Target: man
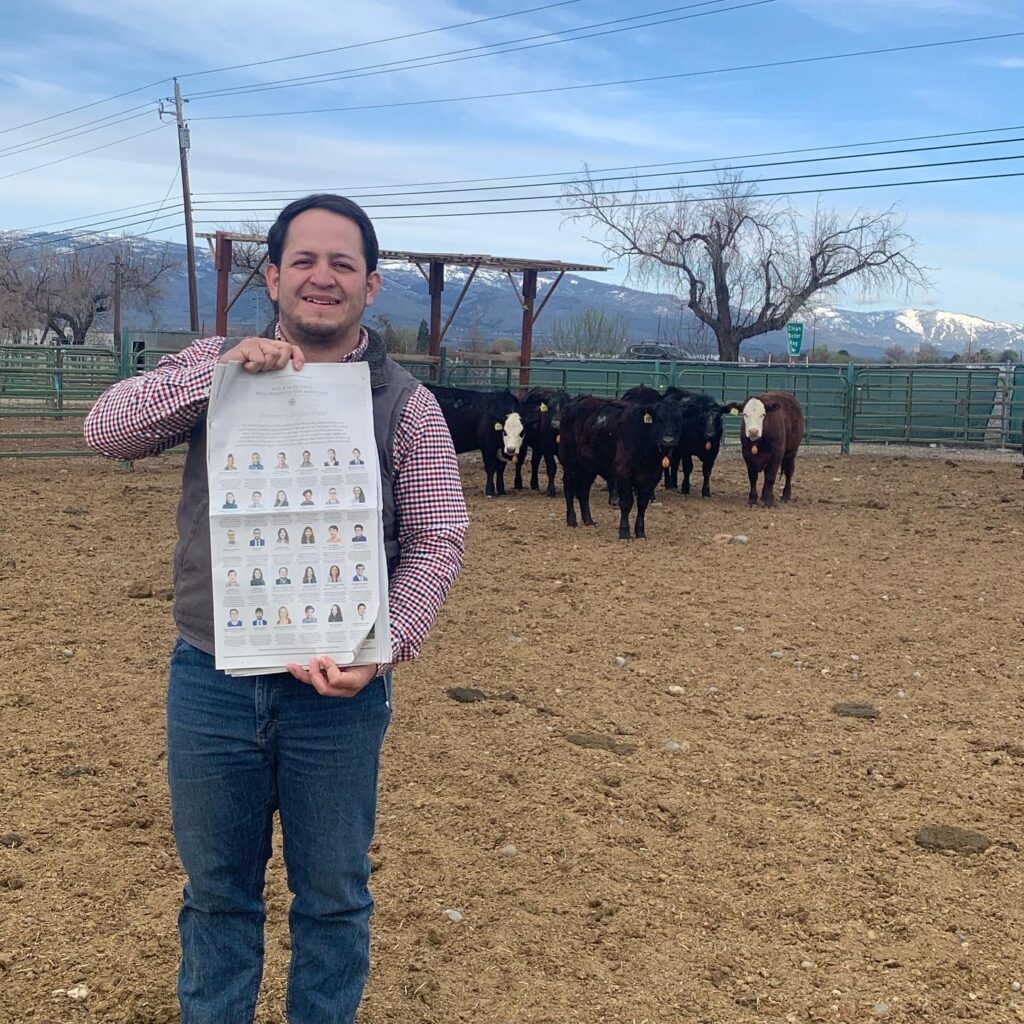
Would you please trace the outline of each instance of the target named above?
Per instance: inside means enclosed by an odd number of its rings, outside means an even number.
[[[349,462],[349,465],[354,466],[361,466],[365,464],[364,459],[362,461],[360,449],[356,448],[352,450],[352,458]]]
[[[329,525],[328,530],[328,536],[326,540],[326,544],[331,545],[337,545],[341,543],[339,532],[339,527],[336,525]]]
[[[365,534],[363,525],[359,524],[356,524],[353,529],[353,535],[351,539],[353,543],[363,543],[369,541]]]
[[[304,618],[300,621],[304,624],[317,624],[317,619],[315,615],[315,610],[313,606],[306,606],[304,610]]]
[[[278,452],[276,456],[276,462],[275,469],[280,470],[286,470],[289,468],[287,462],[287,457],[285,452]]]
[[[325,505],[340,505],[340,500],[337,494],[337,487],[329,487],[328,492],[328,496],[325,502]]]
[[[252,625],[255,627],[266,627],[268,623],[264,616],[264,609],[257,607],[254,612],[255,617],[252,621]]]
[[[253,509],[261,509],[264,507],[262,501],[262,496],[261,492],[257,490],[252,492],[250,508]]]
[[[237,587],[238,585],[237,571],[233,569],[227,572],[227,576],[226,585],[229,587]]]
[[[275,585],[291,585],[291,581],[289,577],[287,567],[280,567],[278,571],[278,575],[275,581]]]
[[[299,468],[313,468],[313,464],[311,458],[311,452],[305,449],[302,453],[302,460]]]
[[[229,546],[237,546],[237,537],[235,529],[228,529],[226,532],[226,544]]]
[[[280,315],[276,338],[202,339],[162,360],[154,370],[116,383],[93,407],[84,426],[89,445],[112,459],[140,459],[189,440],[179,507],[175,615],[179,636],[172,658],[168,691],[168,772],[175,839],[188,878],[179,923],[182,951],[178,985],[182,1024],[251,1024],[261,978],[264,910],[263,892],[274,814],[279,810],[292,903],[287,1014],[290,1024],[352,1024],[369,968],[369,848],[374,828],[379,752],[390,717],[391,665],[339,665],[324,655],[277,674],[236,679],[214,669],[214,623],[209,546],[205,406],[217,361],[238,362],[247,373],[278,372],[290,365],[300,373],[306,362],[365,361],[369,369],[388,565],[393,662],[415,657],[462,563],[467,517],[451,440],[434,396],[386,356],[382,340],[359,322],[380,288],[376,234],[364,212],[347,198],[310,195],[285,207],[268,234],[267,287]]]
[[[238,609],[232,608],[229,612],[229,620],[227,623],[228,628],[242,628],[244,625],[240,619]]]
[[[365,621],[367,607],[365,603],[359,603],[357,606],[358,621]]]
[[[251,455],[251,461],[249,467],[248,467],[250,471],[262,471],[264,468],[261,461],[261,455],[257,452],[253,452]]]
[[[252,538],[249,543],[249,547],[261,547],[265,546],[266,542],[262,537],[260,528],[254,528],[252,531]]]
[[[352,582],[368,582],[368,578],[365,574],[365,567],[362,563],[355,566],[355,572],[352,578]]]

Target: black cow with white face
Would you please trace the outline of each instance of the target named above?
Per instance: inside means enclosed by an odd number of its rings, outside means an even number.
[[[524,429],[519,410],[519,401],[509,390],[491,392],[427,384],[437,399],[446,421],[457,454],[480,449],[486,474],[486,496],[504,495],[504,469],[508,461],[517,462],[523,441]]]
[[[522,470],[528,449],[532,453],[531,464],[530,490],[539,490],[539,465],[543,458],[548,478],[547,497],[554,497],[556,493],[555,480],[557,470],[556,459],[561,410],[571,398],[566,391],[542,388],[537,388],[530,391],[520,403],[520,411],[524,425],[525,433],[519,459],[516,464],[514,488],[518,490],[523,489]]]

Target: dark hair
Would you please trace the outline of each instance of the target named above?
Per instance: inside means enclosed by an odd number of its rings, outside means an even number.
[[[283,209],[269,231],[267,237],[269,264],[279,267],[289,225],[296,216],[309,210],[320,209],[334,213],[355,223],[362,237],[363,251],[368,272],[376,271],[379,255],[379,246],[373,225],[365,211],[353,201],[338,195],[328,193],[312,194],[292,202]]]

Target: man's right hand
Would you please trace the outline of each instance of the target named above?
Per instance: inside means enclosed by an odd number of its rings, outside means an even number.
[[[285,341],[249,336],[220,357],[219,362],[224,363],[235,361],[241,362],[246,372],[255,373],[283,369],[290,361],[296,370],[301,370],[305,360],[300,348]]]

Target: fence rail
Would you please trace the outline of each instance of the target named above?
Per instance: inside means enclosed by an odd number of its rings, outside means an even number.
[[[769,390],[792,390],[805,410],[808,444],[839,445],[846,452],[856,443],[927,444],[976,448],[1020,448],[1024,415],[1024,366],[925,366],[733,364],[661,361],[536,359],[528,370],[529,386],[563,389],[571,393],[616,396],[641,383],[662,390],[671,386],[709,394],[724,403]],[[164,355],[180,350],[181,339],[166,333],[143,336],[126,332],[119,352],[87,347],[0,346],[0,457],[88,455],[81,438],[81,422],[98,396],[116,380],[152,369]],[[448,358],[443,350],[441,358],[399,357],[418,378],[468,388],[518,390],[522,367],[496,360],[485,362]],[[739,425],[729,420],[727,440],[734,440]]]

